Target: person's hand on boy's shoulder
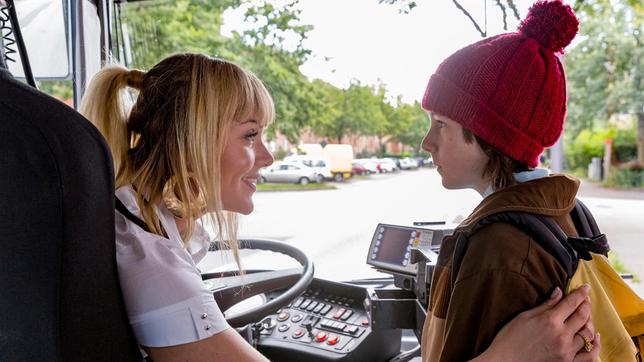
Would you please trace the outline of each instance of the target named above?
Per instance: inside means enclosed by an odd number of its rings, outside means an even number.
[[[599,333],[595,334],[590,316],[590,303],[588,299],[589,287],[585,285],[572,292],[563,299],[559,287],[554,291],[550,299],[539,306],[520,314],[503,328],[496,336],[490,348],[471,362],[502,361],[573,361],[577,362],[594,361],[599,355],[601,349]],[[585,339],[593,344],[589,352],[584,349],[586,343]]]

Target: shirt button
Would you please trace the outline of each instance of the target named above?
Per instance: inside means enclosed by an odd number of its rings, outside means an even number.
[[[207,313],[203,313],[202,315],[201,313],[201,319],[205,319],[209,316],[208,315]]]
[[[205,330],[207,330],[207,331],[211,329],[212,325],[209,324],[205,326]]]

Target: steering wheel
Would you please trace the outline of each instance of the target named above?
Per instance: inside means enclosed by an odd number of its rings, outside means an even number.
[[[313,279],[314,265],[302,251],[288,244],[272,240],[246,239],[239,241],[239,249],[262,250],[284,254],[298,261],[302,267],[275,271],[265,270],[245,270],[243,275],[236,275],[232,272],[214,273],[208,273],[202,274],[202,278],[209,286],[219,307],[223,311],[238,303],[255,295],[276,290],[288,288],[277,297],[265,304],[226,318],[227,322],[234,328],[242,327],[250,323],[256,322],[286,305],[305,291]],[[211,247],[209,251],[219,250],[216,247]]]

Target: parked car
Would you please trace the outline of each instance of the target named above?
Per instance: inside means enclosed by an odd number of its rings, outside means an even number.
[[[293,162],[298,162],[303,164],[314,169],[327,180],[333,179],[333,175],[331,171],[330,164],[329,160],[327,158],[307,155],[292,155],[284,158],[284,161]]]
[[[415,159],[408,157],[400,159],[400,168],[403,170],[407,170],[416,169],[419,167],[417,162]]]
[[[359,165],[365,168],[370,172],[368,173],[380,173],[380,167],[378,162],[374,159],[356,159],[355,158],[354,163]]]
[[[372,173],[374,173],[368,169],[364,166],[358,162],[354,161],[353,163],[352,161],[352,174],[355,175],[368,175]]]
[[[392,159],[387,158],[383,158],[381,159],[377,159],[378,164],[379,162],[380,168],[380,172],[386,172],[384,173],[394,172],[399,170],[396,164]]]
[[[260,170],[260,176],[259,181],[260,183],[269,182],[279,182],[292,183],[307,184],[311,182],[323,182],[323,177],[315,169],[307,166],[299,162],[287,161],[277,161],[272,166]]]
[[[400,157],[388,157],[388,159],[391,159],[395,163],[397,168],[400,169],[401,169],[401,163],[400,165],[401,160]]]

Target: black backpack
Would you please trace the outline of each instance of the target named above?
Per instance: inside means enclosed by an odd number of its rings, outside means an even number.
[[[600,232],[594,218],[586,206],[580,201],[576,199],[575,206],[570,214],[579,236],[568,236],[551,217],[525,212],[503,212],[490,215],[479,220],[472,227],[465,230],[455,229],[456,243],[453,260],[451,282],[453,288],[471,236],[485,226],[498,222],[508,223],[527,233],[531,238],[555,258],[567,273],[569,288],[572,281],[588,283],[591,287],[592,313],[594,326],[602,335],[602,348],[598,361],[641,361],[641,349],[644,344],[644,301],[628,287],[617,273],[611,268],[606,259],[609,248],[606,236]]]
[[[510,224],[525,232],[543,248],[553,256],[566,271],[570,279],[574,273],[580,259],[591,260],[590,252],[607,256],[609,248],[606,236],[600,232],[594,218],[588,209],[580,200],[576,200],[575,206],[571,212],[571,216],[579,236],[567,236],[559,225],[550,217],[526,212],[502,212],[490,215],[481,219],[466,231],[455,229],[456,244],[452,268],[451,281],[453,287],[468,244],[470,237],[482,228],[493,223],[502,222]]]

